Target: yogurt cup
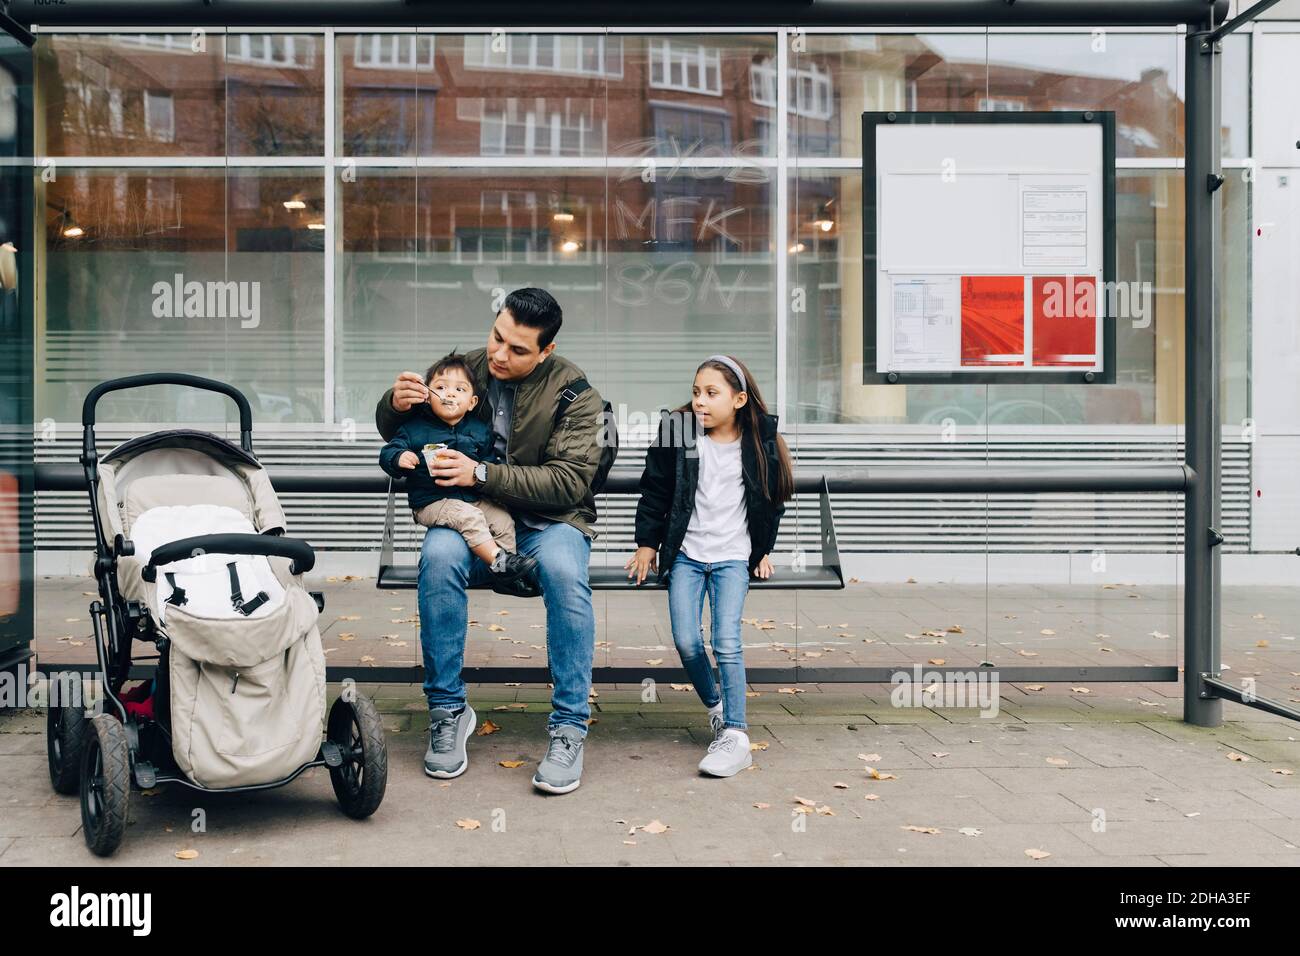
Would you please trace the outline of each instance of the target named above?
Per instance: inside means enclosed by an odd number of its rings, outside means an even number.
[[[423,455],[428,471],[432,478],[435,461],[442,451],[446,450],[449,446],[445,443],[433,443],[427,444],[423,447]]]

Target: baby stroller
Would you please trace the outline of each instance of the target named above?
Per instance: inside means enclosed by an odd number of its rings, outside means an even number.
[[[347,816],[362,820],[376,811],[385,794],[387,771],[386,735],[372,701],[350,692],[335,701],[326,720],[326,671],[317,620],[324,597],[304,590],[301,576],[314,566],[314,552],[306,542],[285,536],[285,517],[270,481],[252,451],[252,412],[245,396],[229,384],[185,374],[158,372],[115,379],[95,386],[83,402],[83,467],[95,526],[96,552],[93,567],[100,597],[89,604],[102,690],[102,712],[90,718],[80,700],[59,695],[69,705],[49,708],[47,748],[51,782],[60,794],[80,793],[84,838],[94,854],[109,855],[119,846],[126,826],[129,790],[176,782],[200,791],[242,792],[280,787],[314,766],[327,766],[340,807]],[[195,429],[166,430],[131,439],[98,459],[94,435],[96,403],[109,392],[166,383],[220,392],[235,400],[240,416],[240,445]],[[158,651],[153,677],[129,689],[135,641],[152,644]]]

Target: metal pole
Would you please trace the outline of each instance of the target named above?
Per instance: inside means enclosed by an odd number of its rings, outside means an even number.
[[[1222,702],[1203,681],[1203,675],[1220,676],[1220,499],[1219,491],[1220,421],[1216,312],[1216,241],[1219,231],[1220,142],[1219,47],[1208,35],[1213,23],[1190,25],[1185,44],[1186,99],[1185,242],[1185,461],[1194,476],[1185,501],[1185,552],[1184,721],[1197,726],[1216,727],[1222,724]]]

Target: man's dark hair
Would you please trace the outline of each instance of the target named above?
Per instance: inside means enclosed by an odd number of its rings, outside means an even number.
[[[468,381],[474,393],[478,393],[478,385],[474,374],[463,354],[453,351],[437,361],[427,370],[424,380],[427,385],[437,376],[449,370],[460,370]]]
[[[547,347],[554,339],[562,324],[563,317],[561,307],[551,294],[541,288],[523,288],[511,292],[504,301],[502,309],[508,310],[517,323],[539,330],[538,340],[539,350]]]

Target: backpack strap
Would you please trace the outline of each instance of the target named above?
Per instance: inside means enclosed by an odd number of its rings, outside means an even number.
[[[582,393],[591,388],[590,384],[584,379],[579,379],[568,386],[561,392],[554,417],[553,427],[557,427],[571,405]]]

